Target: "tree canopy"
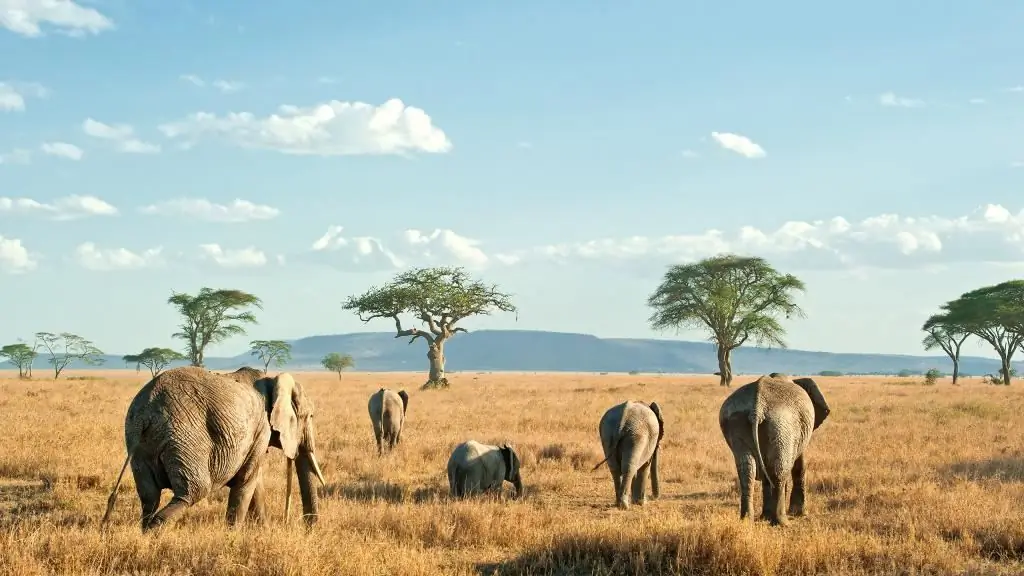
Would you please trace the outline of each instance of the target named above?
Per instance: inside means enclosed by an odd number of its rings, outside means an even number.
[[[244,324],[258,324],[253,312],[244,309],[253,306],[262,310],[262,301],[256,296],[240,290],[230,289],[212,289],[204,286],[196,295],[174,292],[168,299],[168,303],[174,306],[182,317],[181,331],[173,334],[173,337],[183,340],[186,346],[185,353],[193,366],[203,367],[205,350],[208,345],[221,342],[233,336],[246,334]]]
[[[804,283],[794,275],[778,273],[764,258],[724,254],[687,264],[672,265],[665,274],[662,282],[647,301],[654,310],[648,321],[655,330],[704,329],[716,344],[721,386],[729,386],[732,380],[731,351],[750,341],[771,346],[785,347],[785,331],[778,318],[804,317],[804,313],[794,300],[795,292],[806,290]]]
[[[929,319],[940,319],[926,324],[922,327],[927,330],[938,325],[939,320],[951,326],[956,326],[990,344],[998,355],[1001,362],[1000,376],[1003,383],[1009,386],[1013,372],[1011,364],[1014,353],[1024,342],[1024,280],[1011,280],[997,284],[983,287],[964,293],[959,297],[942,305],[940,314]]]
[[[74,359],[90,366],[97,366],[103,364],[102,352],[90,341],[76,334],[65,332],[58,334],[46,332],[37,332],[35,336],[39,344],[46,349],[50,356],[47,361],[54,368],[54,380],[58,379],[61,373]]]
[[[17,343],[4,346],[0,350],[0,358],[6,358],[7,362],[18,368],[19,374],[19,379],[25,378],[30,374],[29,368],[38,355],[38,352],[24,343]]]
[[[171,362],[186,359],[184,355],[177,351],[168,348],[150,347],[135,355],[126,355],[122,357],[123,361],[127,364],[135,363],[138,371],[141,366],[145,366],[150,370],[152,378],[156,376],[168,366]]]
[[[965,328],[954,323],[944,314],[935,314],[927,319],[922,328],[926,332],[926,336],[922,339],[922,344],[925,350],[940,348],[948,355],[953,364],[952,383],[957,384],[959,376],[959,358],[962,345],[971,334]]]
[[[351,355],[338,353],[339,352],[332,352],[322,357],[321,364],[327,370],[338,373],[339,380],[341,378],[341,374],[346,368],[350,368],[354,366],[354,361]]]
[[[264,375],[268,372],[271,363],[278,367],[284,366],[291,358],[291,345],[285,341],[279,340],[254,340],[250,342],[250,354],[258,358],[264,365]]]
[[[444,376],[444,342],[459,332],[466,332],[465,328],[457,326],[458,322],[472,316],[489,314],[495,311],[512,312],[516,311],[509,294],[499,291],[498,287],[472,278],[460,267],[435,267],[431,268],[414,268],[398,274],[385,285],[371,288],[361,295],[349,297],[343,304],[343,309],[355,312],[363,322],[379,319],[388,319],[394,322],[397,338],[410,337],[409,344],[419,338],[427,342],[430,371],[425,387],[447,387],[447,380]],[[401,316],[407,314],[425,326],[426,330],[415,327],[404,327]]]

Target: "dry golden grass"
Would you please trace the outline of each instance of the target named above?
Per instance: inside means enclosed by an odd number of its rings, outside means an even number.
[[[128,472],[109,531],[98,530],[108,491],[124,459],[122,422],[128,402],[146,378],[133,372],[73,372],[102,379],[21,382],[0,373],[0,414],[5,438],[0,451],[0,574],[393,574],[1018,574],[1024,572],[1024,427],[1019,424],[1024,405],[1022,388],[981,385],[976,378],[954,388],[946,380],[930,387],[895,378],[819,378],[834,413],[815,434],[808,453],[809,515],[784,528],[739,521],[734,462],[717,426],[717,411],[727,392],[711,377],[558,374],[451,374],[451,391],[418,392],[423,374],[352,374],[298,373],[316,401],[320,460],[327,481],[319,525],[308,535],[297,520],[283,524],[283,456],[273,449],[267,474],[271,519],[265,527],[230,530],[224,524],[226,489],[193,507],[162,533],[142,536],[138,524],[139,504]],[[664,410],[667,431],[661,464],[662,498],[628,511],[615,510],[608,468],[590,470],[602,457],[596,426],[605,409],[626,399],[657,400]],[[468,438],[513,442],[522,456],[527,497],[520,501],[479,500],[453,503],[447,499],[445,465],[452,446]],[[411,396],[403,444],[391,455],[377,459],[365,402],[382,385],[407,388]]]

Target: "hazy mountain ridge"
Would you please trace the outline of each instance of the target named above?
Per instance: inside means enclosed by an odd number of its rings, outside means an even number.
[[[715,350],[710,342],[649,339],[601,338],[586,334],[521,330],[483,330],[454,336],[445,346],[448,371],[542,371],[711,373],[717,370]],[[945,355],[904,355],[822,352],[802,350],[741,347],[733,352],[733,368],[736,373],[764,373],[776,371],[800,374],[813,374],[827,370],[849,373],[897,373],[902,370],[923,371],[933,368],[949,373],[952,364]],[[388,371],[427,370],[426,346],[420,340],[408,346],[406,338],[396,339],[393,332],[367,332],[332,335],[320,335],[291,340],[293,360],[285,367],[296,370],[320,368],[320,359],[330,351],[352,354],[356,371]],[[978,375],[998,372],[999,360],[965,355],[961,360],[961,373]],[[216,370],[233,369],[243,365],[258,366],[258,359],[246,353],[231,357],[207,357],[207,368]],[[125,368],[120,355],[106,355],[102,369]],[[33,364],[37,375],[51,367],[43,355]],[[70,369],[89,369],[80,362],[72,362]],[[1013,364],[1022,372],[1022,362]]]

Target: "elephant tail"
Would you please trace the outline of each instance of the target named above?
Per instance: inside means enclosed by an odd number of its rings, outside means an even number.
[[[608,461],[608,458],[612,455],[617,454],[617,449],[619,441],[621,438],[621,429],[620,433],[616,435],[612,442],[612,446],[608,453],[609,455],[607,456],[592,469],[592,472],[595,471]]]
[[[105,513],[100,523],[101,527],[106,525],[113,510],[116,502],[118,490],[124,474],[134,452],[134,449],[127,454],[127,455],[117,479],[109,496]]]
[[[763,481],[767,483],[769,487],[774,488],[774,485],[769,476],[763,459],[763,455],[760,447],[759,434],[759,425],[762,419],[762,414],[760,404],[758,401],[754,407],[754,409],[750,416],[752,429],[752,433],[756,464],[759,470],[762,475]]]

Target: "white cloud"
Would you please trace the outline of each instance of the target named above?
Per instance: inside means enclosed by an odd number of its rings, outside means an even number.
[[[741,155],[748,158],[761,158],[766,156],[765,150],[759,145],[747,137],[739,134],[729,133],[712,132],[711,137],[723,148]]]
[[[13,112],[23,112],[26,108],[26,98],[32,97],[39,98],[44,98],[49,95],[49,91],[41,85],[34,83],[22,83],[0,82],[0,111]]]
[[[185,74],[178,77],[183,81],[187,82],[199,87],[211,86],[225,94],[235,92],[241,90],[245,86],[242,82],[220,79],[209,82],[196,75],[190,74]]]
[[[42,36],[42,25],[49,25],[68,35],[79,36],[89,33],[95,34],[114,28],[114,22],[93,8],[85,7],[71,0],[0,0],[0,25],[17,34],[30,37]]]
[[[488,256],[479,248],[480,241],[458,235],[454,231],[447,229],[436,229],[428,235],[416,229],[409,229],[404,232],[406,242],[410,245],[428,250],[424,255],[428,257],[434,257],[429,251],[430,247],[436,245],[448,255],[454,258],[458,263],[477,268],[485,266],[489,260]]]
[[[165,215],[178,215],[207,221],[216,222],[234,223],[273,219],[279,215],[280,211],[276,208],[266,205],[261,205],[237,198],[230,204],[217,204],[205,199],[180,198],[143,207],[139,211],[146,214]]]
[[[253,247],[247,247],[239,249],[226,249],[215,243],[199,245],[202,259],[212,261],[223,268],[242,268],[261,267],[267,264],[267,257],[263,252]]]
[[[30,271],[37,267],[37,262],[28,251],[22,243],[20,239],[6,238],[0,234],[0,271],[12,274],[18,274]]]
[[[914,108],[924,106],[924,101],[917,99],[896,96],[893,92],[887,92],[879,95],[879,102],[882,106]]]
[[[84,154],[83,150],[75,145],[63,142],[51,142],[42,144],[40,148],[43,153],[76,161],[81,160]]]
[[[97,271],[142,269],[161,265],[163,262],[161,258],[162,247],[148,249],[141,253],[135,253],[124,248],[108,249],[100,249],[92,242],[85,242],[76,247],[74,254],[74,258],[79,265],[87,269]]]
[[[127,124],[105,124],[88,117],[82,124],[83,131],[88,135],[95,138],[114,142],[118,150],[125,153],[150,154],[159,152],[161,146],[143,141],[137,138],[133,127]]]
[[[182,80],[197,86],[201,87],[205,86],[205,81],[199,77],[195,75],[189,74],[185,74],[178,77]]]
[[[655,237],[641,236],[596,239],[588,241],[540,246],[495,256],[499,261],[509,264],[533,259],[563,261],[572,260],[628,261],[644,259],[671,262],[692,261],[724,252],[760,255],[782,264],[804,268],[866,266],[891,267],[924,266],[960,261],[1015,262],[1024,261],[1024,210],[1014,214],[1001,205],[986,204],[966,216],[952,218],[937,216],[911,217],[883,214],[852,222],[842,217],[810,222],[788,220],[774,230],[764,230],[751,226],[743,226],[731,235],[715,229],[697,233]]]
[[[267,149],[289,154],[317,155],[404,154],[415,151],[434,153],[448,152],[453,147],[447,136],[422,109],[405,105],[400,99],[392,99],[379,106],[358,102],[333,101],[304,108],[289,105],[281,106],[276,114],[260,118],[249,112],[232,113],[222,116],[205,112],[194,113],[182,120],[160,126],[160,130],[168,137],[194,142],[204,137],[219,137],[242,147]]]
[[[92,216],[112,216],[118,214],[117,208],[94,196],[71,195],[57,199],[51,203],[44,203],[28,198],[16,198],[0,197],[0,214],[6,213],[25,214],[41,214],[58,221],[74,220]]]
[[[31,162],[31,151],[24,149],[15,149],[8,153],[0,154],[0,164],[27,164]]]
[[[699,157],[699,153],[689,149],[685,149],[680,153],[683,158],[691,159]]]
[[[348,263],[366,268],[390,269],[404,267],[406,263],[393,252],[385,247],[379,239],[367,236],[345,237],[341,235],[343,230],[343,226],[331,225],[325,233],[311,245],[312,252],[333,253],[340,252],[348,257]],[[331,261],[340,260],[332,256]]]

